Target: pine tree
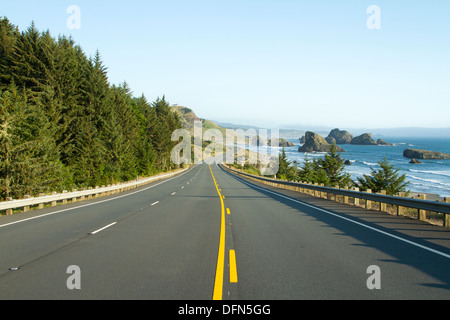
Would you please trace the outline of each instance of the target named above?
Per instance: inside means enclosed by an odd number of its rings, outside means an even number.
[[[298,177],[300,181],[304,182],[311,183],[315,181],[315,167],[313,162],[309,159],[307,155],[306,154],[304,161],[302,165],[298,171]]]
[[[399,175],[399,169],[395,169],[395,166],[390,164],[384,156],[384,159],[378,162],[380,169],[376,170],[371,168],[371,175],[364,175],[362,178],[358,176],[358,183],[361,190],[366,190],[370,189],[374,192],[380,192],[381,190],[385,190],[387,195],[394,195],[400,192],[405,192],[409,182],[406,182],[406,174]]]
[[[292,167],[292,161],[289,160],[286,154],[285,149],[286,148],[282,148],[281,152],[279,155],[278,161],[279,165],[279,169],[276,175],[278,179],[289,180],[294,180],[296,177],[295,168]]]
[[[43,192],[57,190],[63,185],[64,175],[63,167],[59,159],[59,154],[56,146],[51,136],[50,124],[42,110],[42,106],[29,103],[26,93],[20,93],[12,84],[9,89],[0,93],[0,176],[1,193],[2,197],[19,197],[26,194],[33,195]]]
[[[0,90],[4,89],[9,86],[12,80],[11,69],[11,61],[14,50],[19,34],[18,28],[9,22],[8,18],[1,18],[0,21]]]
[[[339,187],[343,187],[350,186],[352,182],[350,175],[351,174],[345,173],[345,166],[344,162],[345,160],[341,158],[339,153],[337,153],[335,144],[332,144],[331,149],[330,147],[330,152],[326,154],[324,159],[319,159],[318,163],[321,169],[323,169],[326,174],[328,178],[328,183],[323,183],[333,186],[338,185]]]

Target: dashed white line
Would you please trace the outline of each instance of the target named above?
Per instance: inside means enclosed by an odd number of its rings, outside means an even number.
[[[114,225],[118,223],[117,222],[113,222],[115,223],[112,223],[102,228],[90,233],[90,235],[94,235]]]
[[[158,201],[154,202],[156,203],[151,204],[151,206],[154,206],[160,202]]]
[[[174,192],[171,194],[172,196],[176,194],[176,192]]]

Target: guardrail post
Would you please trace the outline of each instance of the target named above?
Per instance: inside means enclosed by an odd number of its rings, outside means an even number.
[[[6,215],[9,216],[7,215],[11,215],[13,214],[13,210],[11,209],[6,209]],[[7,197],[6,200],[7,201],[12,201],[13,199],[11,197]]]
[[[360,201],[359,201],[360,199],[355,196],[354,199],[354,205],[356,206],[360,206]],[[354,191],[355,191],[359,192],[359,188],[358,187],[354,187],[353,190]]]
[[[335,200],[336,202],[340,202],[340,196],[336,194],[335,195]],[[335,188],[336,189],[340,189],[339,186],[340,185],[335,185],[334,189]]]
[[[418,219],[422,221],[426,221],[426,210],[423,210],[419,209],[418,214]],[[419,194],[419,199],[426,200],[426,194]]]
[[[320,198],[325,199],[326,197],[326,193],[322,191],[320,191]],[[320,186],[323,187],[324,187],[324,183],[321,183]]]
[[[27,212],[30,211],[30,206],[24,206],[23,208],[23,212]],[[28,199],[32,197],[30,195],[26,195],[25,194],[24,199]]]
[[[57,201],[52,201],[51,204],[52,207],[55,207],[57,205]],[[54,191],[53,193],[52,191],[52,195],[56,195],[58,193]]]
[[[397,205],[397,216],[403,215],[404,213],[404,207]],[[405,197],[406,196],[405,192],[400,192],[397,196],[401,197]]]
[[[39,209],[43,209],[44,207],[44,203],[40,203],[38,206]],[[39,197],[42,197],[46,195],[43,193],[39,193]]]
[[[444,214],[444,222],[443,224],[445,228],[450,228],[450,214]],[[443,202],[450,203],[450,197],[445,197]]]
[[[372,201],[370,200],[366,200],[366,203],[365,208],[369,210],[371,210],[372,206]],[[372,191],[373,190],[369,189],[365,191],[368,193],[372,193]]]
[[[380,212],[386,212],[386,207],[387,209],[386,203],[380,202]],[[381,189],[380,194],[385,195],[386,195],[386,190],[382,190]]]
[[[62,204],[67,204],[67,199],[63,199],[62,202]],[[64,194],[69,193],[65,190],[64,189],[62,193]]]
[[[348,196],[344,196],[344,204],[348,204],[349,202],[349,197]],[[349,190],[349,189],[347,186],[343,189],[348,190]]]
[[[74,203],[78,202],[77,201],[77,197],[75,197],[77,196],[73,197],[71,202]],[[77,189],[72,189],[72,192],[75,193],[77,192]]]

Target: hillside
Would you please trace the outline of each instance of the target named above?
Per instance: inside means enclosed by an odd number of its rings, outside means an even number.
[[[212,129],[216,129],[220,131],[223,135],[223,137],[226,137],[226,129],[239,129],[246,130],[254,127],[238,126],[231,127],[229,126],[222,126],[210,120],[203,119],[198,117],[193,110],[187,107],[176,105],[172,105],[171,108],[173,112],[177,113],[180,117],[181,122],[184,128],[188,129],[193,137],[194,133],[194,125],[195,121],[202,121],[203,134],[207,130]],[[280,142],[279,147],[289,147],[294,145],[285,139],[280,137]],[[259,129],[255,129],[257,133]]]
[[[192,136],[194,133],[194,125],[195,121],[201,121],[202,123],[203,132],[210,129],[217,129],[221,131],[225,136],[226,129],[209,120],[203,119],[198,117],[193,110],[187,107],[176,105],[171,106],[172,111],[178,114],[180,118],[182,124],[184,128],[190,130]]]

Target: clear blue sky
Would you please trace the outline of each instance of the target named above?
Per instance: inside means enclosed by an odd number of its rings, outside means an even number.
[[[151,1],[147,0],[109,1],[98,0],[80,1],[45,0],[21,1],[2,1],[0,16],[6,16],[23,31],[33,20],[40,31],[49,29],[54,38],[60,34],[71,35],[89,56],[99,50],[108,69],[110,82],[116,84],[127,80],[136,97],[144,93],[151,102],[159,96],[165,95],[168,101],[192,108],[200,117],[220,121],[268,126],[273,128],[287,126],[300,129],[305,125],[338,127],[344,129],[359,128],[419,126],[426,127],[450,127],[450,0],[419,1],[345,0],[302,1],[298,0],[171,0]],[[371,14],[365,12],[370,5],[377,5],[381,11],[381,29],[369,30],[366,23]],[[66,12],[69,5],[76,5],[81,9],[80,29],[69,29],[66,22],[70,15]]]

